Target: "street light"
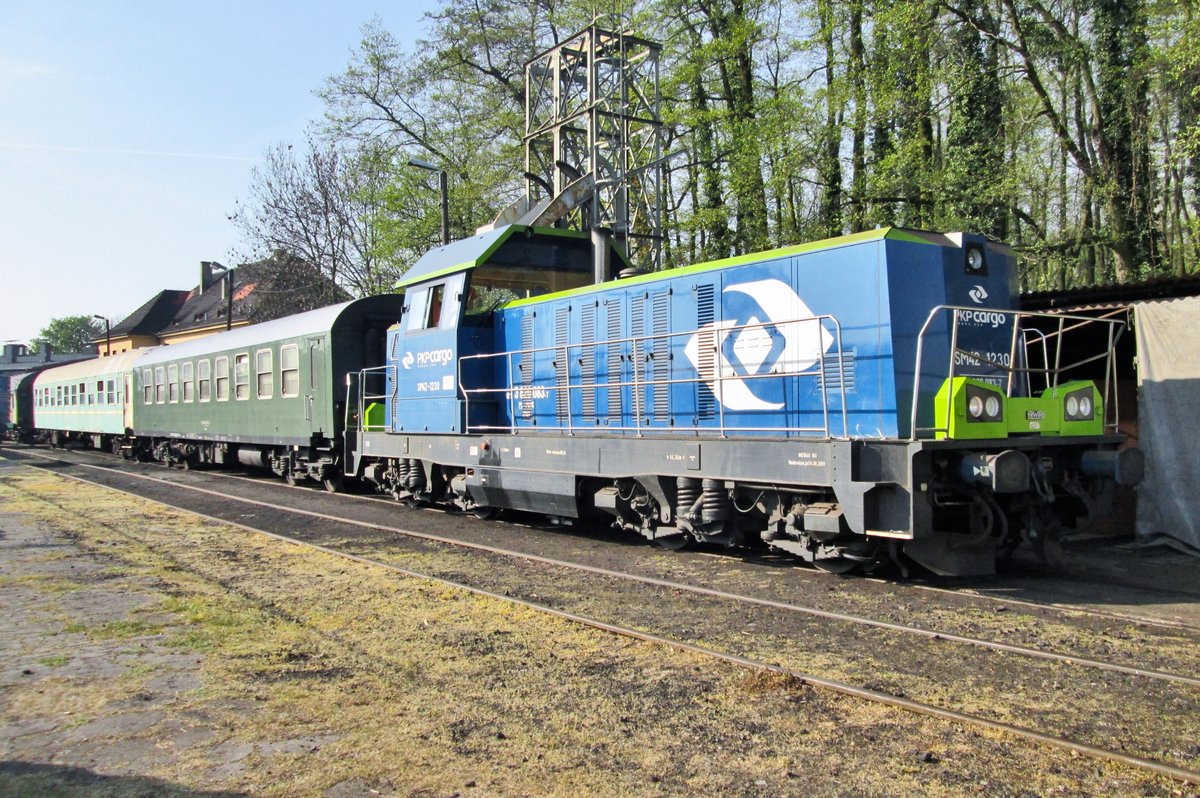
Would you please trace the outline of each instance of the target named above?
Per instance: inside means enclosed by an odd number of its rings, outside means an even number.
[[[408,165],[425,170],[438,173],[439,177],[441,204],[441,228],[443,245],[450,244],[448,201],[448,177],[446,171],[426,161],[411,156],[408,160]]]
[[[105,325],[105,333],[106,347],[105,356],[111,356],[111,327],[110,320],[106,317],[99,315],[94,315],[90,318],[97,320],[103,321]]]

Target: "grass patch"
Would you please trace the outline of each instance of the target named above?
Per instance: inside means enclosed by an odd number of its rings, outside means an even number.
[[[41,665],[54,668],[63,666],[70,662],[71,658],[70,656],[63,654],[55,655],[43,657],[38,660]]]
[[[96,639],[118,639],[152,635],[161,632],[163,627],[161,623],[150,622],[138,619],[123,619],[106,623],[88,629],[87,634]]]

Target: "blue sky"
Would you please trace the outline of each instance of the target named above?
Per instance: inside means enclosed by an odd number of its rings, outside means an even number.
[[[436,7],[436,0],[405,2],[283,0],[228,2],[59,2],[0,0],[0,294],[0,341],[31,339],[54,316],[102,314],[117,322],[160,289],[194,287],[202,259],[234,264],[245,247],[227,217],[247,194],[251,170],[274,141],[301,141],[308,123],[321,117],[322,105],[313,94],[329,76],[343,70],[359,40],[361,26],[375,15],[408,44],[424,31],[423,13]]]

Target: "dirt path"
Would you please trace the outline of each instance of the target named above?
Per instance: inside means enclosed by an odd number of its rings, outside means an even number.
[[[1177,785],[1097,763],[818,692],[803,685],[578,627],[534,612],[279,543],[272,539],[17,466],[0,467],[0,745],[0,796],[85,795],[473,796],[682,795],[1188,795]]]

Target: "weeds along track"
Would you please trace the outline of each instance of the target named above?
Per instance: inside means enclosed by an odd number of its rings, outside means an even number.
[[[1074,626],[1078,618],[1034,619],[1061,651],[1117,650],[1124,662],[933,630],[930,618],[949,627],[977,624],[978,606],[920,607],[906,593],[901,601],[927,625],[918,630],[899,624],[615,569],[580,564],[355,518],[340,518],[310,507],[328,503],[328,497],[311,491],[286,494],[283,501],[240,495],[228,481],[216,489],[42,455],[42,465],[72,478],[116,489],[389,570],[504,599],[599,628],[802,679],[810,684],[955,722],[1000,730],[1029,740],[1199,783],[1200,684],[1194,676],[1199,648],[1190,633],[1128,630],[1119,638],[1093,618]],[[1135,665],[1138,651],[1155,652],[1155,669]],[[448,525],[464,523],[460,517],[423,513]],[[766,573],[777,581],[795,581],[794,572]],[[1003,618],[1005,624],[1027,625],[1013,614]],[[1038,627],[1021,632],[1036,639]]]

